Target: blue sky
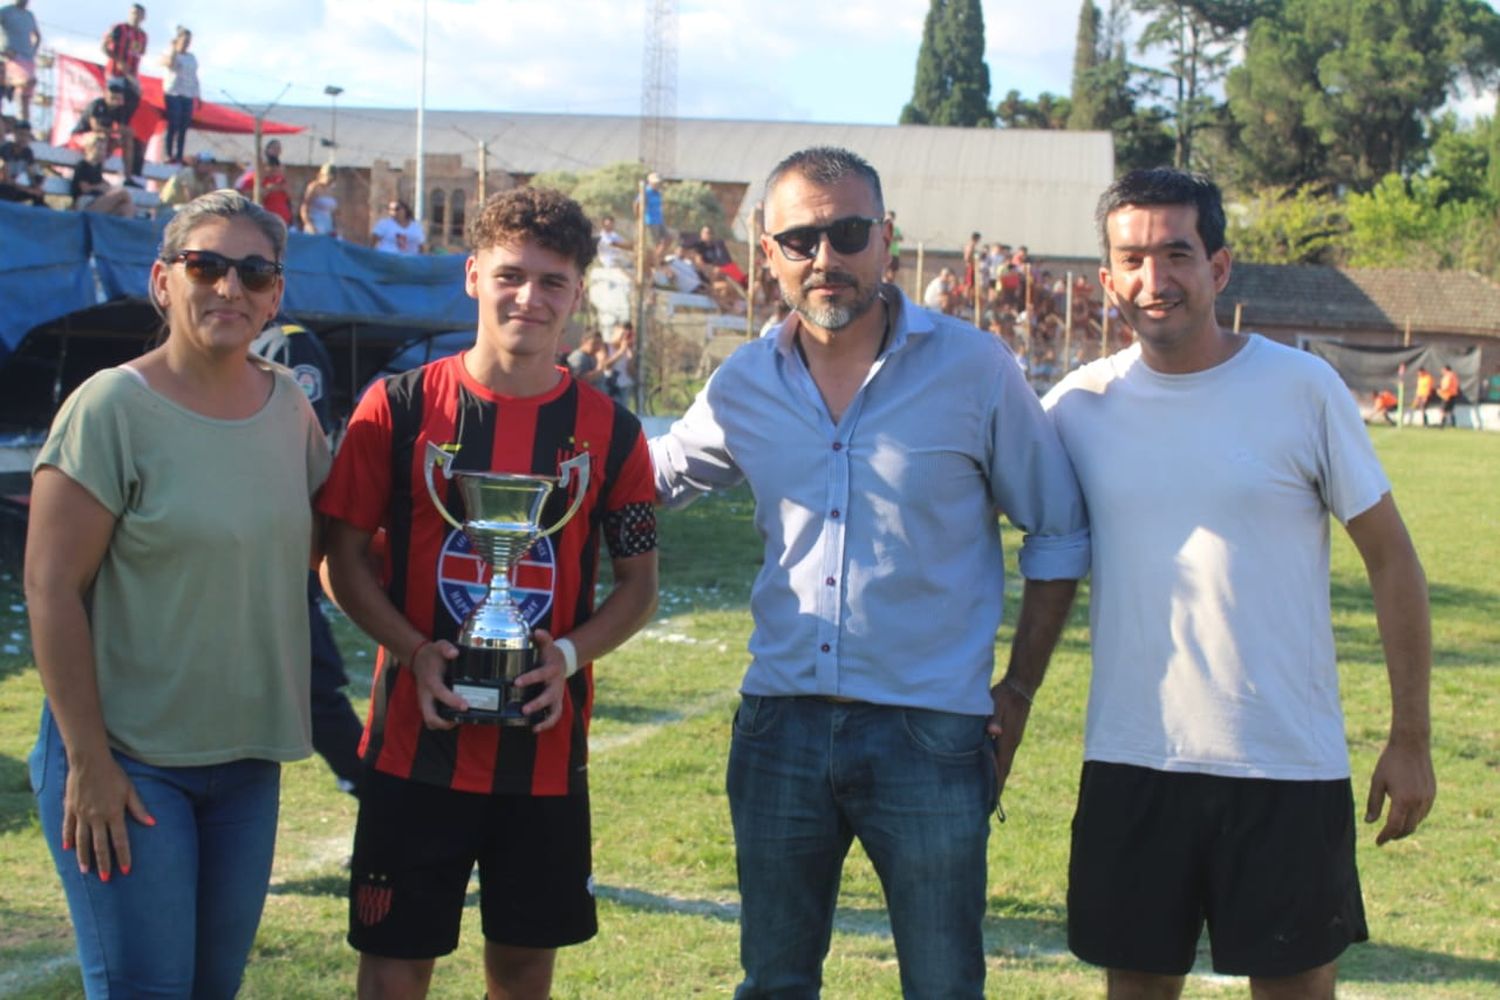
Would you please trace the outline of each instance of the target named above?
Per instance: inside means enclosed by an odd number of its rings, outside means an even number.
[[[926,0],[679,0],[677,110],[682,116],[892,124],[909,97]],[[421,0],[255,0],[253,4],[147,0],[148,73],[180,22],[193,30],[207,99],[260,105],[278,98],[291,104],[325,104],[325,85],[344,87],[339,106],[415,107],[419,87]],[[647,0],[428,0],[427,107],[633,115],[639,111]],[[1013,88],[1031,97],[1044,90],[1068,93],[1078,4],[1016,0],[984,0],[987,50],[993,100]],[[129,0],[30,0],[47,43],[69,54],[98,59],[99,38],[110,24],[123,19]],[[1465,107],[1490,112],[1494,101],[1487,97]]]
[[[926,0],[800,0],[680,0],[677,107],[683,116],[869,123],[893,123],[910,92]],[[420,74],[420,0],[258,0],[250,5],[147,0],[148,63],[161,54],[178,22],[192,29],[207,98],[258,104],[274,99],[288,83],[286,103],[321,104],[324,85],[342,86],[341,106],[415,106]],[[639,112],[646,0],[429,0],[427,107],[440,108],[630,114]],[[1027,93],[1068,90],[1077,9],[1010,0],[985,2],[987,53],[996,98],[1013,86]],[[96,58],[99,36],[128,9],[126,0],[30,0],[47,42],[70,54]]]

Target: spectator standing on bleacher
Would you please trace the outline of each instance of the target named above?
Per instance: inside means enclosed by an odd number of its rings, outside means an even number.
[[[139,64],[147,46],[147,34],[140,26],[146,15],[145,7],[138,3],[131,5],[127,21],[115,24],[103,37],[102,50],[106,58],[106,75],[112,87],[115,80],[124,84],[123,114],[120,135],[122,161],[126,166],[128,174],[125,184],[133,184],[143,165],[144,153],[130,125],[141,100],[141,85],[139,79]]]
[[[133,200],[128,190],[113,187],[104,179],[103,164],[109,150],[108,140],[103,134],[95,133],[85,143],[85,157],[73,166],[70,188],[73,209],[130,218],[134,215]]]
[[[659,174],[653,171],[647,175],[643,198],[643,220],[646,228],[656,246],[657,258],[660,259],[663,250],[669,245],[670,237],[664,222],[663,196],[660,189],[661,179]]]
[[[188,28],[178,26],[168,53],[160,60],[165,70],[163,85],[166,113],[166,130],[163,153],[164,162],[183,164],[185,140],[200,93],[196,55],[188,51],[192,40],[192,33]]]
[[[19,120],[14,123],[12,136],[0,143],[0,201],[19,202],[29,202],[38,206],[45,206],[41,178],[31,146],[31,133],[29,121]]]
[[[392,199],[388,205],[387,215],[376,222],[372,230],[372,246],[380,252],[402,255],[417,255],[421,253],[425,244],[425,233],[423,224],[414,218],[410,207],[403,201]]]
[[[159,193],[163,205],[184,205],[196,198],[214,190],[219,186],[214,171],[213,154],[201,150],[192,159],[191,163],[180,168],[177,173],[167,180]]]
[[[600,222],[600,230],[597,240],[597,262],[599,266],[624,269],[629,267],[630,260],[624,251],[633,247],[616,229],[614,216],[604,215]]]
[[[3,84],[5,97],[12,98],[16,103],[19,120],[30,120],[30,104],[36,81],[35,58],[41,38],[35,17],[27,8],[29,0],[15,0],[10,4],[0,8],[0,40],[3,44],[4,72]]]
[[[261,204],[269,211],[281,218],[288,227],[292,226],[293,218],[290,199],[286,189],[286,179],[280,160],[282,149],[280,141],[273,139],[265,144],[262,154],[263,178],[261,185]],[[247,196],[254,190],[255,168],[252,164],[236,181],[234,188]]]

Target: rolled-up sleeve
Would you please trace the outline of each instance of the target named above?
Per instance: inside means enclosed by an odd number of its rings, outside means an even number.
[[[997,506],[1024,535],[1017,562],[1021,575],[1030,580],[1080,579],[1088,573],[1092,554],[1086,507],[1074,470],[1051,421],[1017,365],[1004,365],[994,393],[989,427],[988,474]]]

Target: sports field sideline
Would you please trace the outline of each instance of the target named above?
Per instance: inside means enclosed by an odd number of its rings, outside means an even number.
[[[721,782],[749,624],[746,601],[760,551],[749,524],[750,498],[743,490],[662,518],[662,591],[660,615],[646,631],[599,665],[592,782],[601,935],[560,957],[554,996],[608,998],[729,996],[738,978],[733,846]],[[1440,787],[1436,808],[1415,837],[1375,850],[1373,827],[1361,832],[1360,861],[1373,941],[1349,951],[1341,967],[1341,998],[1500,998],[1500,711],[1500,435],[1379,428],[1372,432],[1428,573],[1434,619],[1434,755]],[[1099,975],[1067,955],[1063,921],[1068,829],[1080,760],[1088,647],[1086,587],[1037,703],[1005,800],[1010,822],[992,827],[988,917],[989,996],[1012,998],[1091,997],[1101,993]],[[42,694],[29,654],[17,566],[0,567],[0,997],[48,998],[81,996],[66,909],[37,825],[25,767]],[[242,996],[270,998],[352,996],[355,956],[344,943],[346,870],[354,810],[319,760],[287,767],[275,878]],[[1357,801],[1362,795],[1388,719],[1384,671],[1364,576],[1353,547],[1335,530],[1332,596]],[[848,864],[824,995],[860,999],[899,996],[895,961],[876,879],[857,849]],[[460,952],[437,967],[433,997],[475,997],[481,989],[477,911],[470,911]],[[1244,982],[1201,974],[1189,979],[1188,997],[1245,996]],[[369,644],[345,625],[340,635],[350,667],[368,681]]]

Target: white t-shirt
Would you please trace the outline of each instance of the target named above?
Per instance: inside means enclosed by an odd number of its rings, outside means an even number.
[[[928,282],[923,295],[923,305],[928,308],[938,308],[941,303],[940,297],[942,292],[951,290],[943,276],[939,275]]]
[[[623,251],[615,248],[625,242],[624,238],[616,231],[601,231],[597,241],[597,260],[601,267],[626,267],[629,263],[629,258]]]
[[[1390,489],[1352,397],[1331,367],[1316,357],[1252,335],[1235,356],[1210,370],[1184,375],[1157,374],[1142,361],[1138,345],[1073,372],[1044,398],[1082,485],[1090,516],[1093,546],[1091,610],[1093,664],[1084,759],[1225,776],[1328,781],[1349,776],[1329,604],[1330,512],[1344,522],[1369,509]]]
[[[425,241],[424,227],[420,221],[413,219],[404,227],[393,218],[387,215],[376,222],[372,230],[375,241],[375,249],[389,253],[407,255],[419,254]]]

